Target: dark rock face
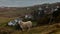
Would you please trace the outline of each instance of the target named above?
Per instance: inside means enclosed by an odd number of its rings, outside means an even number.
[[[53,12],[52,16],[53,14],[53,17],[56,17],[60,15],[60,8],[58,8],[58,10]]]
[[[35,20],[36,20],[38,25],[42,25],[52,23],[53,21],[57,23],[58,22],[60,21],[60,17],[59,19],[60,15],[60,8],[56,8],[59,10],[53,11],[52,15],[45,15],[43,10],[41,11],[37,11],[34,15]],[[37,13],[41,12],[40,13],[40,14]],[[52,17],[52,18],[51,19],[51,17]]]

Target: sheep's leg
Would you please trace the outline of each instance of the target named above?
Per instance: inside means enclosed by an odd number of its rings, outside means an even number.
[[[30,31],[31,25],[28,25],[28,33]]]
[[[24,29],[21,25],[20,27],[22,28],[22,31],[24,31]]]
[[[30,27],[29,26],[27,32],[31,31],[30,30]]]
[[[24,31],[24,28],[22,28],[22,31]]]

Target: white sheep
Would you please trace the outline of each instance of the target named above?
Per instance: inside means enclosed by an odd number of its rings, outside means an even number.
[[[32,22],[30,21],[25,22],[21,21],[18,22],[18,23],[22,29],[23,32],[25,28],[28,28],[28,32],[32,26]]]

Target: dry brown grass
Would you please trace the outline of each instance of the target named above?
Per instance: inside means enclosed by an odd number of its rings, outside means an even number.
[[[0,29],[0,33],[1,31],[6,33],[9,34],[60,34],[60,28],[57,28],[55,24],[51,25],[47,26],[49,25],[47,25],[35,27],[31,28],[31,30],[29,32],[25,31],[24,32],[20,30],[15,30],[9,27],[1,27]]]
[[[16,30],[11,27],[5,26],[4,24],[13,19],[15,18],[8,18],[0,17],[0,24],[2,24],[2,26],[0,26],[0,33],[3,34],[60,34],[60,23],[53,24],[51,25],[47,25],[39,26],[31,28],[32,29],[28,32],[26,31],[22,32],[21,30]]]
[[[56,24],[52,24],[54,25],[51,25],[47,26],[49,25],[40,26],[32,28],[29,32],[23,31],[25,32],[20,31],[16,31],[11,34],[59,34],[60,34],[59,31],[60,33],[59,29],[60,31],[60,28],[57,28]]]

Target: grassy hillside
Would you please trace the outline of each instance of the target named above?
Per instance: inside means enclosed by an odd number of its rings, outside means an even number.
[[[44,25],[31,28],[32,29],[28,32],[26,31],[22,32],[21,30],[16,30],[15,28],[17,27],[10,27],[5,25],[11,20],[15,19],[17,17],[25,15],[25,13],[30,13],[35,10],[35,11],[40,7],[44,8],[47,4],[43,4],[41,5],[40,5],[29,7],[31,9],[27,10],[27,7],[22,7],[24,8],[19,7],[15,8],[17,7],[6,7],[2,9],[1,7],[0,10],[0,34],[60,34],[60,23],[57,23],[53,22],[56,24],[48,25]],[[47,18],[48,17],[44,18],[41,20],[37,20],[40,21],[44,23],[46,23],[44,21],[48,20],[47,19]],[[56,16],[56,21],[58,21],[59,20],[60,21],[59,17],[60,19],[60,16],[58,16],[57,18]],[[52,6],[56,6],[58,4],[54,5],[56,4],[52,5],[54,4],[49,4],[49,7],[51,5]],[[36,25],[37,22],[33,22],[33,25]],[[60,6],[59,3],[58,5]],[[8,8],[9,8],[9,9],[8,10]],[[38,19],[39,19],[39,18],[38,17]],[[39,23],[40,23],[40,22],[39,21]],[[37,25],[38,25],[38,24],[37,23]]]
[[[0,33],[3,34],[60,34],[60,25],[58,28],[57,24],[53,24],[51,25],[47,25],[35,27],[31,28],[32,29],[28,32],[26,31],[22,32],[21,30],[16,30],[11,27],[3,26],[5,27],[0,27]],[[59,22],[59,24],[60,24],[60,23]]]
[[[6,23],[9,22],[9,21],[15,19],[13,18],[0,17],[0,34],[60,34],[60,23],[53,24],[51,25],[47,25],[39,26],[31,28],[32,29],[28,32],[26,31],[22,32],[21,30],[16,30],[15,27],[12,27],[6,26]]]

